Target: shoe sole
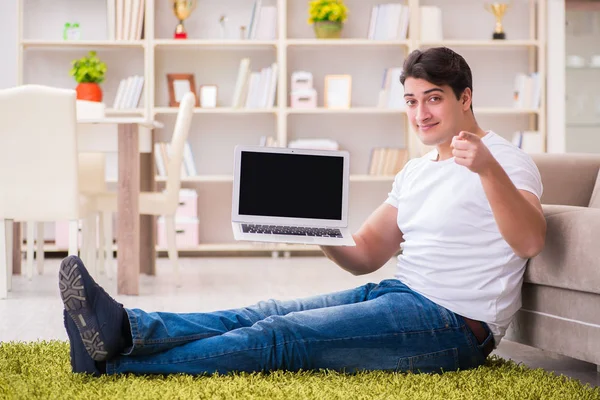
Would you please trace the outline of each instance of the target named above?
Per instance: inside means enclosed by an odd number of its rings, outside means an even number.
[[[98,326],[97,321],[94,317],[88,301],[82,281],[82,275],[76,260],[68,258],[61,263],[59,277],[59,287],[61,296],[65,309],[77,327],[86,350],[92,359],[96,361],[105,361],[107,357],[107,353],[104,342]]]

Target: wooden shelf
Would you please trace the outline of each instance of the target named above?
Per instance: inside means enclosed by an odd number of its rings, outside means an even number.
[[[234,108],[228,107],[206,108],[195,107],[193,112],[196,114],[273,114],[278,112],[278,108]],[[154,114],[178,114],[178,108],[174,107],[158,107],[154,109]]]
[[[474,114],[485,115],[509,115],[532,114],[539,114],[541,110],[537,109],[522,109],[510,107],[474,107]]]
[[[195,176],[182,177],[181,182],[192,182],[215,183],[229,183],[233,182],[233,175],[199,175]],[[155,182],[166,182],[166,177],[162,176],[155,176]]]
[[[146,40],[132,41],[122,41],[92,40],[55,41],[33,40],[22,40],[21,44],[25,49],[42,48],[62,48],[66,49],[73,48],[87,48],[92,47],[99,48],[113,48],[117,49],[122,48],[145,48]]]
[[[183,40],[169,39],[157,39],[152,42],[157,49],[164,48],[180,48],[201,47],[224,48],[236,48],[240,47],[247,48],[262,48],[269,49],[277,47],[279,41],[275,40],[222,40],[214,39],[216,40],[204,39],[187,39]]]
[[[144,108],[126,109],[120,109],[108,108],[104,111],[106,115],[120,115],[143,114],[145,110]]]
[[[402,109],[394,109],[371,107],[353,107],[346,109],[332,109],[320,107],[319,108],[305,109],[301,109],[287,108],[286,111],[289,114],[397,114],[402,115],[406,114],[406,110]],[[518,114],[536,114],[541,111],[537,109],[521,109],[509,107],[481,107],[473,109],[476,114],[499,114],[503,115]]]
[[[433,47],[437,46],[456,47],[488,47],[492,48],[503,47],[536,47],[540,45],[539,40],[444,40],[442,41],[423,41],[419,42],[419,46]]]
[[[397,114],[402,115],[407,113],[404,109],[392,109],[388,108],[368,107],[353,107],[345,109],[337,109],[320,107],[318,108],[287,108],[286,111],[289,114]]]
[[[408,47],[410,41],[404,40],[382,40],[360,39],[289,39],[284,42],[288,46],[310,46],[314,47],[331,46],[401,46]]]

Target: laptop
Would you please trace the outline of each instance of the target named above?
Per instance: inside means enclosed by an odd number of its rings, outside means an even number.
[[[349,157],[349,153],[345,151],[313,150],[252,146],[236,146],[234,156],[234,171],[232,207],[232,226],[235,239],[242,241],[350,246],[355,244],[348,227]]]

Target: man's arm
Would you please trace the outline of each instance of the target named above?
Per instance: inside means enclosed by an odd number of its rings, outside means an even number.
[[[484,190],[500,232],[506,241],[514,251],[516,255],[522,258],[530,258],[540,253],[544,247],[546,232],[546,223],[540,202],[536,195],[527,191],[517,189],[499,163],[495,159],[487,169],[480,173],[480,177]]]
[[[357,246],[320,246],[327,257],[344,269],[355,275],[367,274],[375,271],[382,267],[399,249],[403,236],[397,224],[397,209],[390,204],[384,203],[375,210],[367,219],[359,230],[352,236]]]
[[[484,190],[500,232],[504,239],[511,247],[517,256],[524,258],[530,258],[540,253],[544,247],[546,232],[546,223],[539,199],[533,194],[524,190],[518,190],[514,185],[507,174],[478,136],[472,133],[462,131],[459,135],[454,137],[452,143],[456,163],[464,166],[479,175]]]

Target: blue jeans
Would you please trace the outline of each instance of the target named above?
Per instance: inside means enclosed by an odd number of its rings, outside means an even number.
[[[483,349],[460,316],[434,303],[410,289],[399,280],[389,279],[377,284],[370,283],[354,289],[297,300],[285,301],[268,300],[246,308],[206,313],[150,313],[137,309],[127,309],[134,345],[124,354],[106,363],[107,373],[164,374],[176,373],[197,374],[227,373],[235,371],[308,370],[329,369],[348,373],[364,370],[434,372],[471,369],[484,363]],[[488,340],[494,340],[487,325]]]

